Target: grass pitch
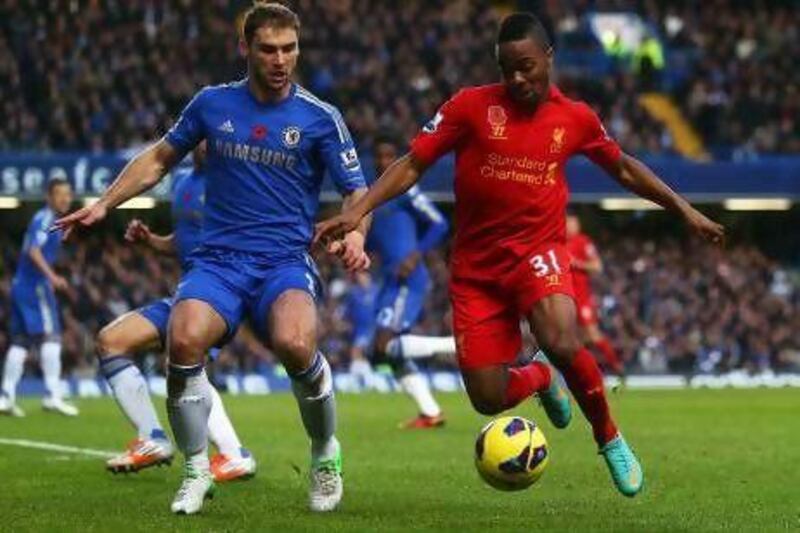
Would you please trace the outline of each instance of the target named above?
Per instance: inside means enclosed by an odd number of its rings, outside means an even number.
[[[306,511],[307,446],[292,396],[224,397],[229,411],[243,440],[259,460],[259,472],[253,481],[221,486],[199,516],[179,517],[169,514],[169,504],[181,478],[178,464],[127,476],[106,474],[102,458],[0,445],[0,531],[330,531],[407,530],[592,531],[784,530],[800,528],[800,398],[798,390],[748,390],[633,392],[612,395],[612,403],[622,428],[644,464],[646,483],[644,493],[632,500],[618,495],[592,443],[587,425],[580,416],[565,432],[552,428],[539,408],[529,403],[513,412],[540,421],[550,444],[551,461],[540,483],[521,493],[500,493],[481,483],[472,465],[473,441],[486,419],[473,412],[462,394],[440,395],[449,423],[443,430],[412,432],[395,429],[397,422],[413,414],[410,403],[401,395],[339,395],[341,440],[345,451],[345,498],[339,511],[319,517]],[[81,416],[72,420],[41,412],[37,400],[23,401],[29,417],[23,419],[0,418],[0,437],[116,451],[133,435],[111,399],[80,400]]]

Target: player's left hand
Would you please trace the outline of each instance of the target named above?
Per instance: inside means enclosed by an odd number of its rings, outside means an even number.
[[[132,219],[129,223],[126,229],[125,236],[125,240],[136,243],[137,242],[148,243],[152,235],[150,228],[145,223],[138,219]]]
[[[418,251],[414,251],[404,258],[402,262],[398,266],[397,274],[400,279],[404,279],[408,278],[417,266],[423,255]]]
[[[329,247],[333,244],[332,239],[340,239],[357,228],[362,218],[349,211],[346,211],[316,224],[315,229],[315,234],[312,243],[314,245],[321,243]]]
[[[327,247],[328,253],[338,256],[342,261],[347,271],[352,272],[368,269],[371,263],[369,256],[364,252],[364,237],[360,232],[354,231],[350,231],[340,240],[330,242]]]
[[[686,222],[694,233],[706,240],[718,246],[724,246],[725,242],[725,227],[713,221],[694,208],[690,208],[684,215]]]

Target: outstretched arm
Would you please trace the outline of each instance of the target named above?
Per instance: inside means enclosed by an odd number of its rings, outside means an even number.
[[[391,199],[402,194],[418,181],[426,167],[409,153],[394,162],[365,194],[346,207],[341,214],[316,224],[314,243],[327,241],[340,238],[359,227],[366,216],[379,206]]]
[[[613,178],[624,187],[635,194],[651,201],[674,213],[679,214],[694,232],[707,240],[716,244],[724,244],[725,230],[723,226],[711,220],[697,210],[687,201],[675,192],[668,186],[646,165],[634,157],[623,153],[616,168],[610,172]]]
[[[161,180],[177,161],[179,155],[176,149],[166,141],[162,139],[140,153],[127,164],[116,179],[95,204],[83,208],[54,222],[55,228],[65,230],[64,238],[68,238],[76,227],[87,227],[105,218],[107,211],[151,188]]]
[[[172,255],[176,252],[175,244],[174,233],[166,235],[159,235],[152,232],[148,225],[138,219],[132,219],[129,223],[125,233],[125,239],[130,242],[137,243],[143,243],[159,253]]]

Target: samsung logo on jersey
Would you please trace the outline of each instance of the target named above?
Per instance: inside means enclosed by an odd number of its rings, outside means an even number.
[[[259,163],[266,166],[276,166],[292,170],[296,163],[297,157],[284,152],[244,143],[236,143],[228,141],[215,140],[215,150],[220,156],[253,163]]]

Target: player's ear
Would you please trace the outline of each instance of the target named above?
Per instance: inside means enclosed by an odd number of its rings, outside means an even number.
[[[248,45],[245,39],[244,38],[240,38],[238,43],[238,47],[240,55],[244,58],[246,59],[248,55]]]

